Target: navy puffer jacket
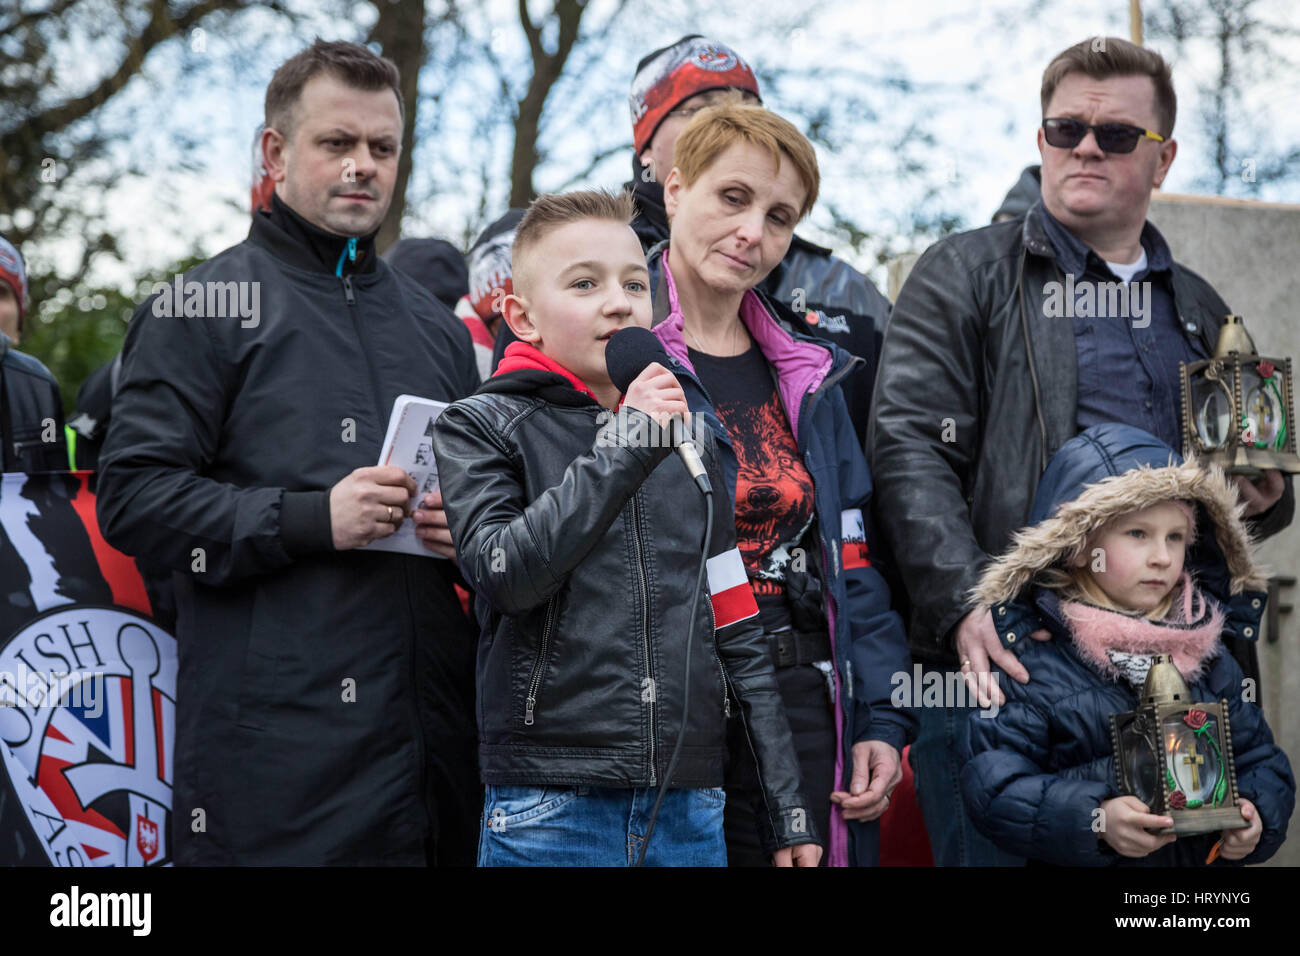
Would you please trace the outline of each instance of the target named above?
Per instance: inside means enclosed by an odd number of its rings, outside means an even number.
[[[1224,634],[1255,640],[1265,600],[1263,575],[1252,560],[1249,537],[1237,513],[1236,492],[1219,471],[1186,463],[1153,436],[1130,426],[1109,424],[1092,427],[1061,447],[1041,479],[1033,512],[1034,524],[1018,533],[1009,552],[986,568],[972,597],[991,611],[1001,641],[1030,673],[1026,685],[997,674],[1008,701],[995,714],[972,710],[963,745],[962,793],[977,828],[1003,849],[1032,860],[1070,866],[1203,864],[1219,834],[1187,836],[1142,859],[1122,857],[1100,840],[1094,826],[1100,804],[1119,795],[1110,736],[1109,715],[1137,709],[1139,694],[1124,679],[1105,675],[1076,645],[1055,593],[1036,583],[1044,569],[1082,553],[1089,534],[1113,517],[1171,498],[1197,502],[1198,534],[1186,564],[1202,591],[1224,607]],[[1256,849],[1242,863],[1263,863],[1281,846],[1294,805],[1295,782],[1287,756],[1278,748],[1237,662],[1217,645],[1197,679],[1187,681],[1193,701],[1227,700],[1239,795],[1257,807],[1264,828]],[[1040,627],[1052,633],[1050,642],[1028,639]]]

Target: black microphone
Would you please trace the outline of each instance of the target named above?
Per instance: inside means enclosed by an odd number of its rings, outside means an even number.
[[[612,383],[625,394],[633,381],[650,365],[656,362],[669,369],[672,364],[660,340],[649,329],[633,326],[620,329],[611,336],[606,347],[605,356],[608,374]],[[712,494],[711,484],[695,442],[678,417],[672,417],[669,424],[671,442],[681,458],[687,471],[706,495]]]

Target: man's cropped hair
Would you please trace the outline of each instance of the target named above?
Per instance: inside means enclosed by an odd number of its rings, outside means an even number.
[[[287,139],[291,139],[297,121],[296,108],[306,83],[318,74],[327,73],[346,85],[365,91],[391,89],[396,97],[401,118],[404,124],[404,106],[398,69],[391,60],[377,55],[361,44],[343,41],[323,41],[318,37],[311,46],[288,59],[277,69],[266,91],[265,104],[265,125],[278,131]]]
[[[1079,72],[1098,80],[1122,76],[1141,75],[1150,77],[1154,84],[1158,129],[1154,131],[1167,138],[1172,135],[1176,116],[1176,98],[1169,65],[1158,53],[1136,44],[1116,37],[1091,37],[1064,50],[1051,61],[1043,74],[1041,90],[1041,104],[1044,119],[1054,91],[1068,74]]]

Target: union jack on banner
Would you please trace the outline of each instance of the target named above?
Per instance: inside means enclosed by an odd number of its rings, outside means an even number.
[[[134,561],[109,546],[99,533],[90,474],[6,474],[0,484],[0,686],[0,864],[79,866],[169,865],[177,645],[171,633],[151,615],[159,583],[141,574]]]

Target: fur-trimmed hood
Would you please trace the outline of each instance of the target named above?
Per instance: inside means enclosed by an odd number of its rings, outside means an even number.
[[[982,608],[1015,599],[1041,571],[1082,554],[1090,534],[1112,518],[1171,498],[1198,503],[1197,541],[1189,553],[1186,564],[1200,577],[1203,569],[1226,568],[1226,597],[1248,590],[1264,590],[1267,574],[1253,559],[1251,538],[1241,519],[1238,493],[1219,467],[1183,461],[1179,455],[1145,431],[1123,424],[1094,425],[1061,446],[1040,479],[1029,526],[1014,534],[1010,549],[986,567],[970,597]]]

